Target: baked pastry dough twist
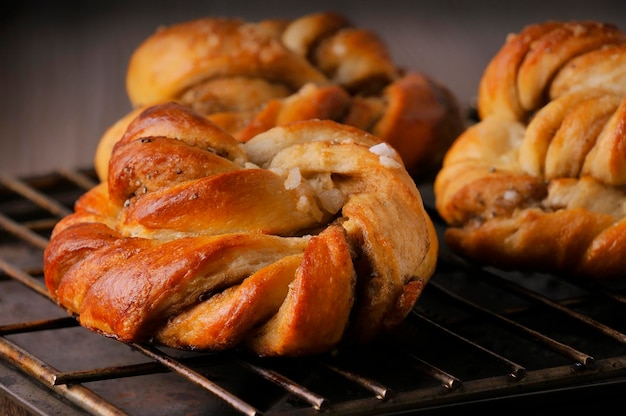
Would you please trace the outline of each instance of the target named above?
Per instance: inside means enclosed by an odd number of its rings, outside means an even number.
[[[626,267],[626,164],[626,35],[613,25],[594,22],[551,22],[527,26],[518,34],[510,36],[485,70],[479,89],[478,108],[481,120],[466,130],[449,149],[434,185],[437,210],[450,226],[445,232],[445,241],[452,249],[473,260],[506,268],[559,273],[596,279],[624,277]]]
[[[146,106],[174,100],[209,118],[241,141],[246,141],[260,132],[274,126],[312,118],[329,119],[365,130],[388,141],[400,154],[408,171],[416,177],[432,176],[434,170],[439,168],[444,152],[464,128],[464,119],[456,99],[449,89],[430,77],[416,71],[407,71],[395,65],[385,44],[373,31],[356,27],[343,16],[333,13],[315,13],[291,20],[266,20],[255,22],[233,19],[208,17],[185,22],[160,29],[138,46],[129,62],[126,81],[128,95],[135,109],[104,134],[96,151],[95,166],[101,179],[106,178],[111,149],[130,121]]]
[[[382,330],[394,327],[407,315],[434,271],[439,244],[432,223],[423,206],[420,193],[396,152],[379,138],[358,129],[328,120],[308,120],[270,129],[242,144],[205,117],[176,102],[151,106],[135,118],[113,150],[107,179],[78,199],[74,213],[57,223],[44,256],[45,281],[52,296],[87,328],[126,342],[154,341],[173,348],[207,350],[247,347],[260,355],[303,355],[326,352],[342,342],[367,342]]]

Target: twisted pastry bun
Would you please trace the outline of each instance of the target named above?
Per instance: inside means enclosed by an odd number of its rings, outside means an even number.
[[[365,130],[388,141],[400,154],[408,171],[415,176],[426,176],[439,167],[446,149],[464,128],[464,120],[455,97],[450,90],[430,77],[415,71],[407,72],[395,65],[385,44],[375,33],[355,26],[343,16],[333,13],[315,13],[291,20],[266,20],[255,22],[233,19],[207,17],[162,28],[149,37],[134,51],[129,63],[126,81],[127,91],[134,110],[159,103],[176,101],[207,117],[241,141],[246,141],[263,130],[294,121],[314,118],[329,119]],[[103,135],[96,153],[95,166],[101,179],[106,178],[110,153],[115,142],[120,139],[119,129],[111,129]],[[124,128],[137,114],[130,114],[118,122]]]
[[[626,268],[626,187],[626,73],[626,35],[613,25],[593,22],[551,22],[528,26],[518,34],[511,36],[486,68],[480,84],[478,101],[480,121],[466,130],[449,149],[434,185],[437,210],[450,226],[445,232],[445,241],[452,249],[473,260],[505,268],[556,273],[585,278],[602,279],[624,277]]]
[[[420,193],[396,152],[380,139],[361,130],[329,120],[307,120],[269,129],[242,144],[205,117],[176,102],[152,106],[135,117],[113,150],[107,179],[78,199],[74,212],[56,224],[44,254],[44,279],[51,295],[87,328],[125,342],[152,341],[179,349],[214,350],[243,347],[262,355],[307,355],[328,351],[342,342],[366,342],[403,320],[434,272],[439,245],[432,223],[424,209]]]

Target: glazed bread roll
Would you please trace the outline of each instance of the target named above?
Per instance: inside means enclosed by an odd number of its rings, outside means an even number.
[[[480,84],[478,101],[480,121],[466,130],[449,149],[434,184],[437,210],[449,225],[444,239],[452,249],[472,260],[505,268],[556,273],[577,277],[601,279],[624,277],[626,268],[626,193],[626,153],[623,149],[626,141],[626,35],[613,25],[594,22],[550,22],[528,26],[509,38],[487,67]]]
[[[307,120],[271,128],[241,143],[211,121],[178,102],[150,106],[133,119],[112,152],[107,179],[78,199],[74,213],[57,223],[44,254],[44,279],[52,297],[89,329],[124,342],[153,342],[174,348],[200,350],[246,348],[260,355],[298,356],[326,352],[343,342],[366,342],[402,321],[435,271],[439,242],[418,190],[395,150],[377,137],[356,128],[327,120]]]
[[[141,110],[150,105],[172,101],[180,103],[207,117],[241,141],[245,141],[262,131],[274,126],[312,118],[329,119],[367,131],[386,140],[399,151],[408,171],[416,177],[431,175],[440,165],[444,152],[464,127],[464,120],[455,97],[448,88],[430,77],[416,71],[407,71],[395,65],[385,44],[374,32],[356,27],[343,16],[333,13],[315,13],[291,20],[267,20],[252,22],[236,19],[206,17],[161,28],[139,45],[132,55],[128,66],[126,86],[133,108]],[[102,136],[95,158],[96,171],[103,181],[107,176],[108,162],[113,145],[121,137],[119,128],[112,128]],[[116,125],[124,127],[137,113],[122,118]]]

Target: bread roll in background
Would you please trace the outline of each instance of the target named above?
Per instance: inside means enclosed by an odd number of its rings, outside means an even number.
[[[210,16],[159,28],[139,45],[131,56],[126,77],[126,87],[130,102],[135,109],[170,101],[181,103],[206,116],[243,142],[263,131],[275,126],[306,119],[328,119],[357,127],[382,138],[398,150],[409,172],[419,181],[431,178],[439,167],[445,150],[464,128],[465,122],[459,103],[450,89],[430,75],[396,65],[387,46],[375,30],[357,27],[345,16],[330,12],[319,12],[292,19],[269,19],[252,22],[240,19]],[[114,143],[121,138],[118,126],[125,125],[132,116],[123,117],[103,135],[96,153],[95,164],[100,179],[105,179],[110,152]]]
[[[590,21],[549,21],[530,25],[509,37],[487,66],[478,89],[479,122],[467,129],[449,149],[434,184],[437,210],[449,225],[444,240],[452,249],[471,260],[504,268],[557,273],[568,276],[601,279],[624,277],[626,268],[626,208],[626,154],[623,150],[626,138],[626,34],[613,24]]]

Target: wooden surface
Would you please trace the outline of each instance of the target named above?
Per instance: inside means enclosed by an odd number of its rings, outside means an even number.
[[[484,67],[503,43],[507,34],[521,30],[525,25],[551,19],[559,20],[590,19],[614,23],[626,30],[626,2],[621,0],[571,1],[466,1],[440,0],[432,1],[368,0],[264,1],[155,0],[149,1],[63,1],[10,0],[5,2],[0,29],[0,76],[3,95],[0,124],[0,174],[23,176],[47,173],[57,168],[79,168],[91,166],[95,148],[105,129],[130,110],[124,84],[127,62],[134,48],[158,27],[210,15],[242,18],[253,21],[273,17],[294,18],[310,12],[333,10],[344,14],[357,25],[375,30],[388,44],[397,64],[426,73],[446,84],[465,106],[471,103]]]

